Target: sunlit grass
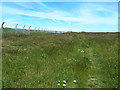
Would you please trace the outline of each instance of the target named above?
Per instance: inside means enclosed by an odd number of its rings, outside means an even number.
[[[28,35],[26,34],[3,34],[2,54],[3,64],[3,87],[8,88],[41,88],[45,87],[48,88],[64,88],[62,87],[71,88],[87,88],[91,87],[102,88],[117,88],[118,84],[118,47],[117,34],[116,36],[111,34],[105,34],[103,37],[102,34],[94,35],[96,34],[74,33],[63,34],[41,33],[33,33]],[[58,81],[60,81],[60,85],[59,86]],[[63,82],[65,79],[66,83]],[[64,86],[62,85],[65,84]]]

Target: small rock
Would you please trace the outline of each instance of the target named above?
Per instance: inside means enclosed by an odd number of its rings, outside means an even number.
[[[59,86],[60,86],[60,83],[56,84]]]
[[[66,84],[66,81],[65,80],[62,82]]]
[[[76,80],[73,80],[74,83],[76,83]]]
[[[93,81],[98,80],[93,78],[90,80]]]
[[[63,87],[66,87],[66,84],[63,84]]]

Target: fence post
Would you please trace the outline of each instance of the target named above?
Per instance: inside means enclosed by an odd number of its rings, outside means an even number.
[[[38,29],[38,33],[39,31],[40,26]]]
[[[44,33],[45,32],[45,28],[43,28]]]
[[[30,30],[31,26],[30,25],[29,30],[29,34],[30,32],[31,28]]]
[[[15,29],[15,33],[17,33],[17,28],[18,24],[16,24]]]
[[[25,24],[23,27],[23,33],[25,33]]]
[[[34,33],[36,29],[36,28],[35,26]]]
[[[3,26],[5,22],[4,21],[1,25],[1,32],[4,32],[4,27]]]
[[[40,28],[39,26],[38,31]]]

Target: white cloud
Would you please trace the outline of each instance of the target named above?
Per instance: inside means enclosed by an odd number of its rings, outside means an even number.
[[[42,2],[38,2],[38,4],[44,7],[46,7],[48,6],[43,3]]]
[[[68,22],[68,24],[71,24],[71,22]]]
[[[83,31],[85,29],[79,28],[80,29],[73,27],[75,28],[65,27],[60,26],[58,27],[50,27],[49,30],[58,31],[74,31],[72,32],[77,31]]]
[[[26,5],[28,4],[17,2],[14,3],[16,4],[23,7],[30,9],[35,9],[33,7],[29,5],[30,6]]]
[[[2,0],[2,2],[119,2],[119,0]]]
[[[76,22],[84,24],[105,24],[114,25],[118,23],[117,20],[117,13],[113,13],[113,16],[111,17],[93,17],[96,15],[93,15],[93,14],[90,10],[86,9],[81,9],[79,12],[77,17],[75,16],[71,13],[63,11],[59,11],[45,12],[32,11],[26,10],[21,10],[13,8],[3,7],[3,11],[4,9],[7,10],[7,13],[14,14],[24,15],[34,17],[38,17],[48,19],[54,20],[52,21],[60,20],[68,22]]]
[[[24,12],[19,12],[19,14],[24,15],[35,17],[45,18],[55,20],[53,21],[60,20],[68,22],[77,22],[85,24],[110,24],[108,25],[114,24],[112,25],[117,24],[117,16],[115,15],[112,17],[98,17],[100,18],[96,17],[93,17],[88,14],[87,16],[85,12],[83,15],[83,17],[76,17],[68,16],[63,12],[59,12],[57,11],[49,13],[41,12],[36,12],[32,11],[34,12],[30,12],[24,13],[26,12],[22,13]],[[57,12],[59,13],[56,13]]]

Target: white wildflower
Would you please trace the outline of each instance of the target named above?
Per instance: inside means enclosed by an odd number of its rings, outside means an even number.
[[[80,51],[80,49],[77,50]]]
[[[84,50],[80,51],[83,53],[84,53]]]
[[[23,50],[26,51],[26,49]]]

